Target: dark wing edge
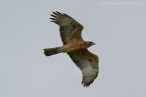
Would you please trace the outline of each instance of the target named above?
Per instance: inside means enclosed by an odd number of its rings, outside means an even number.
[[[64,13],[61,13],[57,11],[55,12],[51,12],[54,13],[50,15],[54,18],[49,18],[53,21],[50,22],[53,22],[57,24],[59,24],[60,21],[65,18],[69,18],[74,19],[68,15]]]

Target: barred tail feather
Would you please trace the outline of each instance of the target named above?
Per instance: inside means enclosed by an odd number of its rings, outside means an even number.
[[[57,47],[53,48],[48,48],[44,49],[44,54],[47,56],[55,55],[56,54],[61,53],[57,50],[61,47]]]

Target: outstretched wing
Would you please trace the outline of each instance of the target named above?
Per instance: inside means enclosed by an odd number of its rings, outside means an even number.
[[[85,87],[86,87],[93,83],[93,82],[96,78],[98,76],[99,68],[98,62],[99,64],[98,56],[93,54],[87,50],[82,50],[84,51],[80,51],[75,53],[68,53],[68,54],[72,60],[81,71],[82,72],[83,80],[82,78],[82,83],[84,86]]]
[[[69,42],[73,42],[79,40],[83,40],[81,36],[81,32],[83,28],[83,26],[74,19],[68,15],[63,13],[57,12],[58,11],[54,12],[52,12],[54,13],[50,15],[54,18],[49,18],[53,20],[50,22],[54,22],[60,26],[60,34],[62,41],[64,45],[68,43]]]

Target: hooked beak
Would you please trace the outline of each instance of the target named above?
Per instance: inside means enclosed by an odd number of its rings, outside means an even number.
[[[97,45],[94,43],[92,43],[92,45]]]

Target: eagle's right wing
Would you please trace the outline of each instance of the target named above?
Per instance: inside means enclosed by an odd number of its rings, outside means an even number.
[[[51,21],[54,22],[59,25],[60,29],[60,34],[62,41],[64,45],[68,43],[69,42],[73,42],[79,40],[83,40],[81,36],[81,31],[82,33],[83,26],[74,19],[68,15],[63,13],[63,14],[59,12],[55,11],[57,12],[52,12],[54,13],[50,15],[54,18],[49,18],[53,20]]]
[[[81,71],[82,73],[83,78],[82,83],[83,85],[87,87],[88,86],[93,83],[93,82],[96,78],[98,76],[99,68],[99,64],[98,66],[99,61],[98,56],[97,56],[93,54],[87,50],[83,51],[82,50],[80,54],[80,52],[74,53],[68,53],[68,54],[72,60]]]

